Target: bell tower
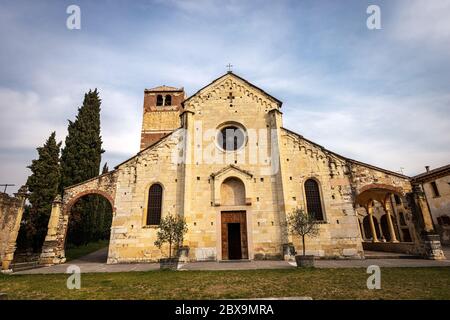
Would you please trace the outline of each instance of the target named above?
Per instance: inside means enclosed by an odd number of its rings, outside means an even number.
[[[144,149],[181,126],[179,115],[181,108],[181,104],[185,98],[184,88],[176,88],[163,85],[155,88],[144,90],[144,99],[143,116],[141,136],[140,150]]]

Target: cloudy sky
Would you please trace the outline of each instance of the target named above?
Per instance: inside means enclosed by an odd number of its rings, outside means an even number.
[[[35,148],[43,143],[51,131],[56,130],[58,139],[64,141],[68,119],[74,119],[85,91],[98,87],[102,100],[102,133],[105,151],[104,160],[112,167],[138,151],[144,89],[163,84],[185,88],[189,95],[224,73],[229,62],[234,65],[233,71],[283,101],[284,126],[342,155],[409,175],[420,173],[425,165],[435,167],[450,163],[450,0],[342,1],[246,1],[239,0],[201,1],[178,0],[138,1],[46,1],[0,0],[0,183],[24,184],[30,171],[25,167],[38,155]],[[66,28],[67,6],[77,4],[81,9],[81,30],[70,30]],[[377,4],[381,9],[381,30],[369,30],[366,25],[368,4]]]

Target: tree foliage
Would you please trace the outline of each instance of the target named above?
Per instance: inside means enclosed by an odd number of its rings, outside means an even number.
[[[101,155],[104,151],[102,148],[102,141],[100,133],[100,110],[101,100],[99,97],[97,89],[91,90],[85,94],[83,104],[79,109],[75,121],[69,121],[68,130],[68,134],[65,140],[65,145],[62,151],[61,160],[62,174],[61,187],[61,191],[66,187],[79,183],[94,177],[99,174],[101,159]]]
[[[66,187],[82,182],[99,175],[101,156],[104,151],[102,148],[102,139],[100,133],[100,112],[101,100],[96,89],[85,94],[83,104],[79,109],[75,121],[69,121],[68,131],[61,157],[62,177],[60,187],[61,192]],[[108,201],[102,197],[97,195],[87,195],[79,200],[71,209],[67,239],[69,244],[81,245],[94,241],[105,239],[109,236],[109,231],[112,217],[111,214],[112,209]]]
[[[165,217],[161,218],[159,229],[157,233],[157,239],[154,243],[158,248],[162,247],[164,243],[169,243],[169,258],[173,257],[172,256],[172,249],[174,245],[178,246],[182,245],[185,233],[188,231],[187,225],[184,218],[178,215],[168,215]]]
[[[37,148],[38,154],[38,158],[32,161],[31,165],[27,167],[32,171],[26,182],[30,193],[28,199],[31,205],[26,207],[20,233],[21,245],[30,246],[35,250],[40,249],[46,236],[48,224],[52,206],[52,202],[57,194],[61,176],[60,163],[59,159],[61,143],[56,141],[56,135],[53,131],[43,146]]]
[[[21,224],[18,240],[18,244],[21,249],[26,249],[31,247],[35,250],[40,249],[45,238],[53,200],[58,193],[63,194],[64,188],[87,180],[94,177],[98,176],[101,162],[101,156],[103,152],[100,131],[100,110],[101,102],[97,89],[85,93],[83,104],[79,109],[75,121],[69,121],[65,145],[60,154],[61,143],[56,143],[54,131],[42,147],[37,148],[39,156],[37,160],[33,160],[29,167],[32,172],[27,181],[30,193],[29,200],[30,204],[26,206]],[[70,213],[67,243],[78,245],[109,238],[112,215],[112,209],[108,200],[98,195],[88,195],[76,202]],[[107,173],[109,169],[105,162],[102,173]]]
[[[319,225],[313,214],[307,214],[304,210],[297,208],[287,217],[287,221],[289,228],[289,232],[294,235],[300,236],[302,238],[303,250],[303,255],[305,255],[305,236],[315,237],[319,235]]]

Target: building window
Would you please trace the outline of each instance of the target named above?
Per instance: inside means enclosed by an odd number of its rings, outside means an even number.
[[[150,187],[148,196],[147,217],[147,225],[158,225],[160,224],[162,204],[162,200],[163,190],[160,184],[154,184]]]
[[[165,101],[164,105],[167,106],[171,106],[172,104],[172,100],[171,102],[172,98],[171,100],[171,95],[166,95],[165,97]]]
[[[226,126],[219,131],[218,138],[218,143],[220,147],[224,150],[229,151],[237,150],[241,148],[244,144],[245,139],[245,135],[244,131],[236,126]]]
[[[315,217],[316,220],[323,221],[324,217],[323,213],[319,187],[318,183],[312,179],[308,179],[305,183],[305,191],[307,207],[307,212]]]
[[[161,95],[157,95],[156,106],[163,106],[163,96]]]
[[[430,183],[431,186],[433,191],[433,195],[434,197],[438,197],[440,196],[439,191],[437,185],[435,181],[434,181]]]

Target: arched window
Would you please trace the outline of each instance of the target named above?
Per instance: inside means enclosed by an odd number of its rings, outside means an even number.
[[[157,95],[156,107],[157,106],[163,106],[163,96],[161,95]]]
[[[162,200],[163,190],[160,184],[154,184],[150,187],[148,196],[147,217],[147,225],[158,225],[160,224],[162,204]]]
[[[305,191],[307,207],[307,212],[315,217],[316,220],[320,220],[320,221],[324,220],[320,195],[319,185],[316,181],[312,179],[308,179],[305,183]]]
[[[172,105],[171,96],[172,95],[166,95],[165,97],[165,101],[164,105],[166,106],[170,106]]]

